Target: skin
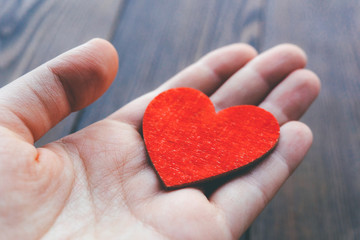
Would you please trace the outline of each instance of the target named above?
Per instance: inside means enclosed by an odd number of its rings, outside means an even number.
[[[0,89],[0,225],[1,239],[162,239],[237,239],[245,231],[303,159],[312,142],[312,133],[306,125],[297,121],[318,95],[320,88],[319,78],[312,72],[305,69],[306,57],[303,51],[295,46],[287,44],[277,46],[258,55],[254,49],[244,44],[229,45],[211,52],[172,78],[157,89],[131,102],[108,117],[80,131],[40,148],[35,148],[34,143],[52,127],[72,112],[83,108],[93,102],[109,87],[117,72],[118,60],[116,51],[110,43],[100,39],[95,39],[63,54]],[[205,194],[204,189],[191,187],[165,192],[149,162],[141,134],[141,121],[147,105],[160,92],[173,87],[192,87],[200,90],[209,96],[218,110],[236,105],[247,104],[257,105],[273,113],[281,125],[281,136],[276,150],[250,171],[238,174],[222,182]]]

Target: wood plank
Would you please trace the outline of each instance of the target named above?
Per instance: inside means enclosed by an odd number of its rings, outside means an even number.
[[[312,129],[314,133],[314,144],[305,161],[290,180],[252,226],[250,235],[252,239],[360,239],[360,173],[360,153],[358,149],[360,145],[360,109],[360,84],[359,80],[360,28],[360,2],[355,0],[341,1],[331,0],[326,2],[318,0],[305,1],[301,0],[290,1],[280,0],[269,0],[268,4],[265,35],[264,49],[282,42],[290,42],[298,44],[308,53],[309,63],[309,68],[315,71],[322,80],[322,91],[317,101],[303,119]]]
[[[29,0],[27,1],[2,1],[1,5],[0,14],[0,87],[61,53],[82,43],[94,37],[98,37],[109,38],[114,26],[122,1],[116,0],[97,1],[93,0],[73,1],[67,0],[61,1],[51,0],[47,1],[41,0]],[[72,124],[75,120],[77,114],[73,114],[53,129],[36,144],[43,145],[43,144],[68,134],[72,128]]]

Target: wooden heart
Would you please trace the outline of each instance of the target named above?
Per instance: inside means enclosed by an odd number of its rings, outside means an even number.
[[[143,136],[149,156],[154,167],[165,186],[169,188],[182,186],[216,177],[246,166],[261,158],[275,147],[279,137],[280,131],[279,124],[273,115],[265,110],[255,106],[248,105],[236,106],[225,109],[217,113],[209,98],[200,91],[189,88],[175,88],[164,92],[155,97],[146,109],[143,120]]]

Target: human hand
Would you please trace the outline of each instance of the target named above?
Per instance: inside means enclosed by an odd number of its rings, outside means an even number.
[[[116,74],[118,63],[116,50],[106,41],[97,39],[70,51],[52,60],[4,87],[0,91],[0,225],[1,239],[58,239],[73,238],[96,239],[237,239],[244,232],[302,160],[312,142],[312,134],[308,127],[297,121],[317,96],[320,88],[319,80],[313,72],[303,69],[307,60],[302,50],[290,45],[280,45],[257,56],[255,50],[245,44],[235,44],[215,50],[184,70],[155,90],[135,100],[108,117],[80,131],[37,149],[33,143],[71,112],[85,107],[101,95],[110,85]],[[277,147],[269,156],[248,172],[232,177],[205,194],[204,189],[191,187],[165,192],[149,162],[141,133],[142,118],[147,105],[160,92],[173,87],[192,87],[202,91],[208,95],[218,110],[237,105],[248,104],[257,105],[270,111],[278,120],[281,126],[280,140]]]

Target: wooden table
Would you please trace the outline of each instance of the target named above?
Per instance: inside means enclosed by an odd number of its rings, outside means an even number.
[[[1,86],[59,54],[94,37],[102,37],[110,40],[118,50],[120,57],[118,76],[111,88],[102,98],[84,110],[73,114],[52,130],[36,144],[41,145],[84,127],[106,116],[131,100],[154,88],[210,50],[234,42],[247,42],[260,51],[280,43],[287,42],[298,44],[308,53],[309,62],[308,67],[319,75],[322,80],[322,91],[319,98],[302,120],[312,128],[315,137],[313,146],[304,162],[241,239],[360,239],[360,126],[360,2],[356,0],[291,0],[187,0],[179,1],[153,0],[112,0],[98,1],[94,0],[62,1],[50,0],[2,1],[0,3],[0,82]]]

